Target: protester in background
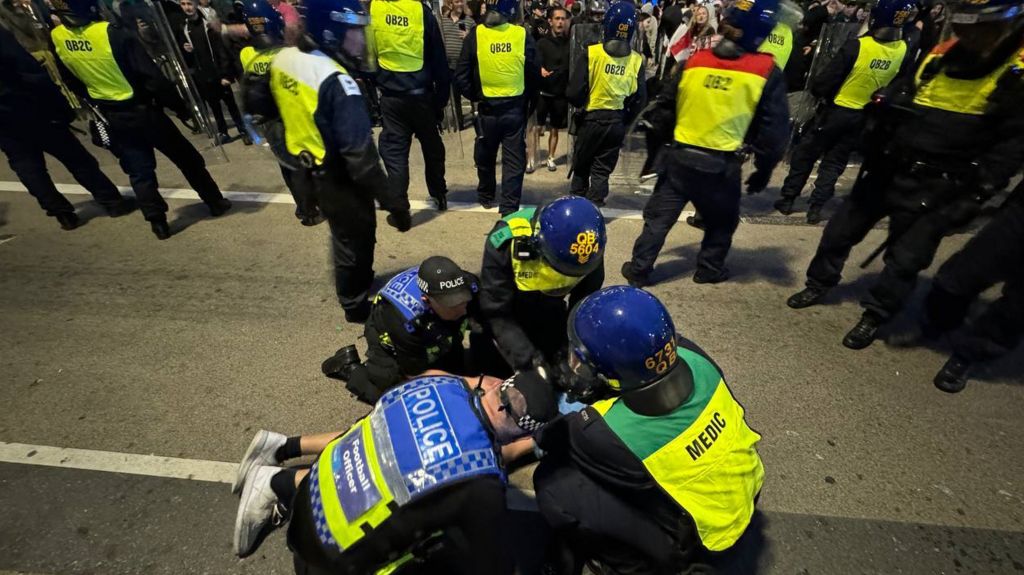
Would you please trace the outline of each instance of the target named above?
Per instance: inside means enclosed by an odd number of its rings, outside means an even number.
[[[442,17],[440,21],[440,25],[444,41],[450,74],[454,76],[455,69],[464,40],[476,23],[472,18],[464,0],[445,0],[442,10]],[[457,124],[460,131],[465,125],[461,94],[455,89],[453,95],[454,99],[453,106],[455,110]]]
[[[487,11],[486,1],[482,0],[468,0],[467,5],[470,15],[476,24],[481,24]]]
[[[199,0],[198,10],[202,14],[204,19],[220,34],[221,21],[217,11],[211,4],[210,0]]]
[[[235,81],[231,63],[220,34],[212,28],[196,5],[195,0],[181,0],[181,6],[186,16],[186,21],[183,29],[182,46],[189,68],[200,94],[210,108],[214,116],[220,139],[222,143],[230,140],[220,103],[225,104],[237,130],[245,145],[251,145],[252,141],[244,130],[240,113],[230,85]]]
[[[283,0],[270,0],[270,3],[281,15],[284,20],[285,28],[285,41],[287,45],[296,45],[301,35],[301,21],[297,10],[289,3]]]
[[[536,115],[536,125],[528,132],[529,153],[527,170],[532,171],[541,134],[546,126],[549,130],[546,166],[549,171],[556,171],[555,161],[560,131],[568,126],[568,103],[566,99],[566,90],[568,82],[569,53],[570,49],[569,34],[569,15],[566,9],[557,6],[547,9],[551,32],[539,40],[537,46],[541,70],[540,96],[538,100]]]

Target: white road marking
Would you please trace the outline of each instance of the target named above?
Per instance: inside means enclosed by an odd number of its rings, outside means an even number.
[[[238,467],[237,463],[127,453],[4,442],[0,442],[0,462],[126,474],[230,484],[234,481]],[[523,511],[536,511],[535,496],[533,490],[517,488],[510,485],[507,494],[507,507],[512,510]]]
[[[0,245],[1,245],[12,240],[17,236],[13,235],[0,235]]]
[[[235,191],[223,191],[224,196],[233,201],[241,202],[283,204],[294,205],[294,201],[291,195],[286,193],[245,192]],[[606,208],[600,209],[607,219],[620,219],[643,220],[642,210]],[[449,202],[449,211],[480,213],[486,213],[498,216],[498,209],[485,209],[475,202]],[[166,199],[198,200],[197,193],[190,189],[170,188],[161,188],[160,193]],[[89,195],[88,191],[82,186],[74,184],[56,184],[57,190],[64,194],[81,195]],[[19,182],[0,181],[0,191],[27,193],[27,189]],[[410,200],[411,209],[415,211],[436,210],[432,201]],[[134,196],[132,189],[126,186],[118,186],[121,193],[130,196]],[[677,221],[684,221],[686,217],[694,215],[694,210],[684,210]],[[525,204],[520,207],[526,208],[534,206]]]

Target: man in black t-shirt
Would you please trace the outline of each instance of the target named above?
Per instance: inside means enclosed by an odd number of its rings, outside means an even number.
[[[539,144],[540,136],[546,126],[549,130],[548,145],[547,170],[556,171],[555,161],[560,131],[568,126],[568,103],[565,95],[568,82],[569,54],[570,47],[569,36],[569,14],[563,7],[553,7],[548,10],[548,21],[551,31],[537,42],[541,71],[540,95],[537,106],[536,126],[529,135],[533,143],[532,149],[536,150]],[[534,158],[530,158],[529,164],[533,164]]]

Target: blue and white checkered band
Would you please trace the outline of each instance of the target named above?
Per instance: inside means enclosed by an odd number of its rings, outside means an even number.
[[[334,538],[328,526],[323,507],[322,499],[320,491],[319,470],[319,463],[316,461],[310,469],[308,482],[311,507],[316,531],[318,537],[322,545],[338,550],[338,552],[343,551]]]
[[[422,315],[427,309],[421,298],[422,293],[418,285],[418,266],[395,275],[378,293],[397,308],[408,322]]]
[[[493,449],[489,448],[470,452],[464,452],[456,458],[444,460],[435,465],[418,470],[405,476],[406,485],[412,500],[432,491],[438,485],[456,481],[476,475],[493,474],[498,465]]]

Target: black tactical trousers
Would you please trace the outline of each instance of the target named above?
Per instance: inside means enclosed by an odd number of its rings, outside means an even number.
[[[100,169],[97,161],[83,146],[66,125],[44,123],[21,129],[6,126],[0,129],[0,148],[7,156],[10,166],[27,189],[49,216],[74,213],[74,207],[56,188],[46,168],[44,152],[53,156],[63,163],[78,183],[91,193],[97,202],[108,208],[118,205],[123,199],[118,189]]]
[[[500,146],[502,154],[502,193],[499,203],[499,210],[502,216],[515,212],[519,209],[526,164],[525,135],[526,122],[525,111],[519,106],[505,110],[496,115],[486,111],[482,105],[477,118],[474,160],[477,169],[478,181],[477,195],[480,202],[493,202],[496,195],[496,158]]]
[[[883,271],[862,302],[862,306],[882,320],[887,320],[900,311],[914,288],[920,272],[930,266],[941,241],[950,230],[966,224],[977,215],[979,208],[968,199],[959,199],[957,188],[951,181],[933,174],[905,172],[894,175],[883,170],[862,171],[852,193],[825,227],[816,253],[808,269],[807,286],[827,289],[837,285],[850,252],[882,218],[889,216],[889,226]]]
[[[678,150],[666,149],[661,152],[664,156],[655,188],[643,211],[644,227],[634,244],[632,255],[632,270],[639,275],[649,275],[668,234],[688,202],[692,202],[703,218],[705,230],[697,260],[697,268],[717,273],[722,271],[739,221],[741,190],[740,174],[741,168],[739,161],[731,159],[725,161],[724,171],[713,173],[698,170],[681,162]]]
[[[376,230],[376,215],[373,191],[358,189],[346,175],[338,172],[337,168],[327,167],[318,169],[311,179],[317,201],[330,228],[336,294],[339,302],[345,310],[355,310],[366,303],[374,276],[373,268]]]
[[[604,202],[609,192],[608,181],[617,164],[626,129],[621,120],[595,121],[585,120],[578,130],[573,155],[573,174],[570,189],[571,194],[582,196],[597,203]]]
[[[296,170],[290,170],[282,165],[280,169],[285,183],[291,194],[296,205],[295,215],[299,219],[315,217],[319,212],[318,202],[313,187],[312,176],[309,171],[303,168]]]
[[[823,205],[834,196],[836,182],[846,168],[850,155],[859,142],[863,126],[863,111],[844,108],[836,106],[830,106],[818,117],[809,133],[805,134],[792,153],[789,173],[785,180],[780,193],[781,197],[793,199],[799,196],[810,175],[816,161],[821,160],[810,200],[810,205]]]
[[[110,124],[116,154],[122,168],[128,175],[140,209],[147,221],[166,220],[167,205],[159,193],[156,172],[156,159],[154,150],[158,150],[166,156],[177,166],[191,186],[205,203],[212,204],[224,198],[205,166],[205,160],[192,144],[186,139],[161,109],[148,106],[137,106],[132,108],[104,109],[103,111]]]
[[[409,170],[409,155],[413,135],[419,140],[425,164],[425,176],[428,193],[435,198],[445,197],[447,190],[445,178],[445,147],[439,131],[437,114],[430,96],[405,96],[401,97],[382,95],[380,101],[383,128],[379,140],[379,153],[389,176],[389,184],[395,194],[407,198],[410,179]]]
[[[1007,202],[998,215],[957,253],[940,267],[926,301],[926,316],[930,324],[943,331],[955,330],[963,323],[971,305],[983,291],[1000,282],[1005,282],[999,299],[988,305],[984,312],[953,338],[954,349],[958,355],[973,361],[982,361],[1003,355],[1016,347],[1024,333],[1024,197],[1024,184],[1020,184],[1015,194],[1018,198]]]

